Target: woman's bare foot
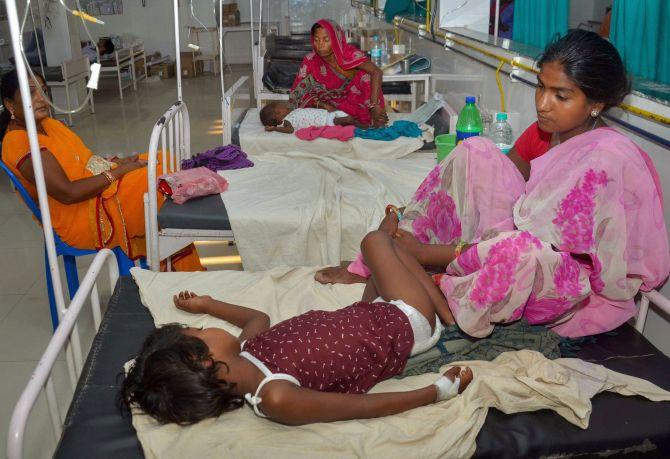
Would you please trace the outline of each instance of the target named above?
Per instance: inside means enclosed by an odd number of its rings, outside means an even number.
[[[460,383],[458,391],[459,394],[463,392],[469,385],[473,379],[473,373],[471,368],[467,367],[450,367],[443,375],[453,382],[457,376],[460,378]]]
[[[366,279],[358,275],[348,272],[347,267],[352,262],[346,262],[338,267],[330,267],[322,269],[316,272],[315,277],[316,281],[323,284],[343,284],[366,283]]]

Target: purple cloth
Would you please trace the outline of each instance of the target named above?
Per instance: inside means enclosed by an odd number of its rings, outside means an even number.
[[[239,146],[231,144],[226,146],[221,146],[214,149],[199,153],[192,158],[183,160],[181,165],[182,169],[191,169],[199,167],[205,167],[213,171],[239,169],[253,166],[254,164],[247,158],[247,154],[242,151]]]

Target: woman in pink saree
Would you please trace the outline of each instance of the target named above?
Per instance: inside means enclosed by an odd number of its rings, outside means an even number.
[[[536,104],[539,130],[552,135],[548,151],[524,165],[516,151],[505,157],[488,138],[472,138],[461,144],[427,176],[405,209],[401,222],[391,212],[380,227],[396,235],[396,243],[411,253],[423,265],[443,268],[434,278],[460,328],[474,337],[488,336],[495,324],[506,323],[525,317],[531,324],[545,324],[563,336],[576,337],[611,331],[635,315],[634,297],[639,290],[647,291],[662,284],[670,272],[670,257],[663,211],[662,192],[657,173],[648,155],[623,135],[603,123],[599,114],[622,101],[629,87],[623,65],[615,47],[592,32],[575,31],[549,46],[540,60]],[[349,266],[349,272],[366,278],[368,270],[360,258]]]
[[[311,38],[313,51],[305,56],[290,93],[290,103],[293,108],[323,108],[330,111],[339,110],[344,111],[366,125],[380,127],[386,124],[388,120],[384,107],[384,99],[381,89],[382,71],[368,59],[365,53],[347,43],[345,35],[340,26],[330,19],[321,19],[311,28]]]

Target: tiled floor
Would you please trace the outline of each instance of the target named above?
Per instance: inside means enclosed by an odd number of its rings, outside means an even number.
[[[52,334],[45,283],[42,230],[32,219],[29,211],[12,192],[8,181],[3,175],[0,179],[0,249],[4,258],[0,266],[0,375],[0,455],[4,455],[9,419],[15,404],[36,365]],[[113,80],[103,80],[95,97],[96,114],[92,115],[87,112],[76,117],[73,129],[94,153],[105,155],[147,151],[152,125],[176,99],[176,79],[139,83],[137,92],[126,91],[121,103]],[[220,126],[219,79],[210,74],[193,79],[183,79],[183,98],[189,108],[192,151],[198,152],[221,144],[221,138],[214,126]],[[30,417],[27,437],[24,442],[25,458],[50,457],[56,443],[51,427],[45,399],[42,395]],[[240,269],[234,248],[212,243],[198,247],[202,257],[211,261],[209,268]],[[63,360],[58,360],[54,378],[61,411],[65,414],[72,392]],[[92,322],[84,317],[80,328],[83,342],[87,349],[92,337]],[[225,74],[227,86],[231,84],[241,75],[250,73],[247,68],[234,67],[233,72]],[[81,279],[92,257],[83,257],[78,260]],[[110,290],[103,280],[99,288],[105,304]]]

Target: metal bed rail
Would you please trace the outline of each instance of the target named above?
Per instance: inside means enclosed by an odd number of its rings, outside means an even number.
[[[161,156],[161,165],[163,174],[169,173],[181,170],[181,161],[191,157],[190,142],[190,127],[189,116],[186,104],[182,101],[176,101],[155,124],[151,134],[148,155],[148,191],[144,196],[144,201],[147,262],[151,271],[159,271],[161,256],[159,249],[158,207],[157,174],[159,152]]]
[[[223,145],[227,145],[231,143],[232,139],[232,131],[234,124],[241,121],[234,116],[235,102],[238,100],[250,100],[250,92],[239,92],[242,87],[249,84],[250,81],[248,76],[243,76],[236,81],[231,88],[226,91],[222,99],[222,113]]]
[[[640,292],[641,295],[638,307],[638,312],[635,323],[635,327],[638,332],[643,333],[647,318],[650,303],[652,303],[666,314],[670,315],[670,300],[665,296],[656,290],[652,290],[648,292]]]
[[[12,414],[7,440],[7,447],[6,454],[9,459],[19,459],[23,457],[23,442],[28,419],[38,397],[44,388],[46,395],[50,417],[56,440],[60,439],[63,428],[63,420],[60,414],[53,382],[52,371],[55,363],[59,355],[64,348],[74,348],[74,361],[75,385],[81,374],[83,366],[84,356],[80,346],[75,346],[76,328],[77,321],[86,302],[90,298],[95,331],[98,331],[101,321],[101,311],[97,283],[102,268],[106,263],[109,271],[110,285],[114,288],[119,277],[119,272],[114,253],[108,249],[101,249],[95,257],[82,281],[76,294],[62,316],[61,321],[17,403]]]

